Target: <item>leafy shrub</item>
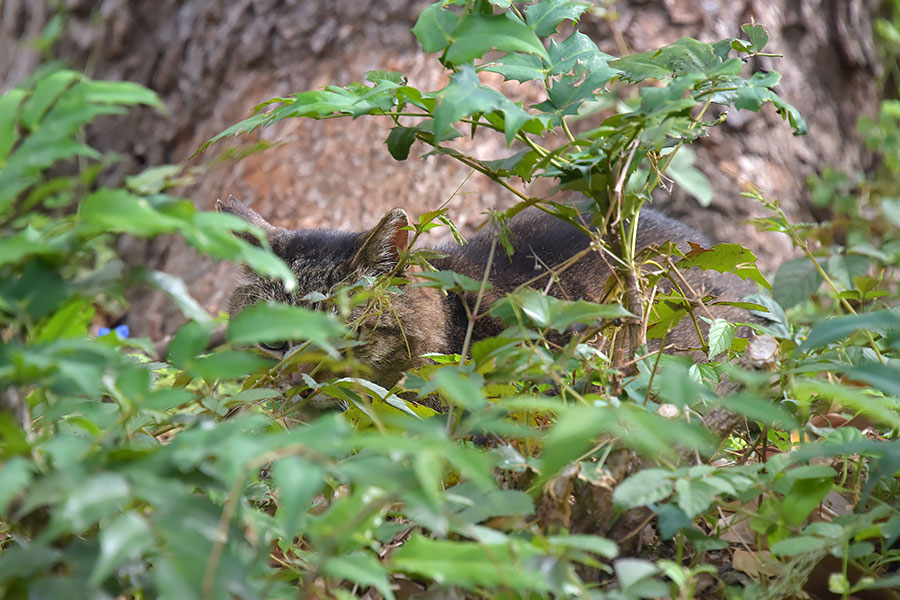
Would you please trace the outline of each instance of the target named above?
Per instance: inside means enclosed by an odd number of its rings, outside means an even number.
[[[109,159],[81,142],[81,130],[95,118],[139,103],[162,109],[154,94],[130,83],[94,81],[71,71],[48,67],[0,99],[0,407],[0,589],[6,597],[271,598],[371,595],[408,598],[420,589],[452,588],[466,597],[582,596],[620,598],[708,595],[775,598],[796,594],[829,554],[840,561],[825,573],[830,589],[846,597],[866,588],[897,586],[895,542],[900,533],[895,472],[900,468],[896,291],[891,279],[896,221],[865,243],[812,250],[811,238],[828,229],[790,224],[775,204],[761,225],[786,232],[808,256],[778,270],[772,297],[759,295],[750,306],[767,307],[771,373],[741,365],[731,323],[714,323],[706,342],[706,363],[655,354],[605,357],[577,339],[560,350],[547,342],[547,331],[576,322],[596,323],[620,307],[561,302],[522,290],[499,306],[521,327],[472,346],[470,356],[435,357],[435,364],[409,376],[403,389],[383,390],[357,377],[305,384],[349,401],[351,410],[302,422],[299,397],[285,397],[271,385],[298,363],[345,362],[346,329],[335,316],[282,305],[258,305],[229,322],[223,343],[211,343],[218,319],[206,314],[171,275],[124,265],[115,254],[115,236],[178,234],[206,255],[241,262],[292,287],[292,273],[270,253],[231,234],[235,230],[258,232],[234,217],[198,211],[166,190],[179,179],[177,167],[152,168],[114,189],[94,184]],[[484,173],[522,199],[499,222],[532,204],[572,222],[571,207],[519,193],[513,182],[547,176],[587,196],[603,216],[588,232],[618,255],[628,288],[621,290],[624,306],[664,322],[693,310],[677,297],[650,312],[649,282],[636,276],[643,261],[658,260],[668,275],[689,265],[732,270],[764,282],[747,251],[728,244],[688,258],[670,248],[654,253],[635,253],[633,217],[666,175],[704,199],[703,179],[684,157],[684,147],[719,121],[703,121],[712,105],[757,110],[768,101],[802,134],[803,119],[772,90],[779,76],[772,72],[741,76],[745,59],[762,52],[767,38],[761,25],[745,26],[746,40],[728,39],[711,45],[686,38],[654,52],[613,59],[580,33],[554,33],[589,8],[576,2],[545,0],[522,8],[507,2],[440,2],[425,8],[413,32],[452,73],[444,89],[422,93],[397,73],[373,72],[363,82],[275,99],[212,141],[291,118],[378,115],[395,122],[386,146],[395,158],[405,159],[416,141]],[[147,339],[130,339],[124,330],[91,335],[122,300],[122,289],[142,283],[169,293],[188,319],[162,353]],[[481,71],[545,85],[547,101],[526,110],[478,78]],[[493,161],[478,160],[452,148],[460,124],[473,134],[502,135],[515,152]],[[277,364],[246,347],[288,333],[309,342]],[[430,414],[405,399],[437,393],[447,405],[446,414]],[[443,206],[414,224],[416,234],[449,221]],[[865,233],[876,225],[852,210],[845,230]],[[583,115],[618,105],[596,126],[577,128]],[[435,274],[436,284],[449,290],[481,283]],[[376,294],[391,282],[374,282],[367,293]]]

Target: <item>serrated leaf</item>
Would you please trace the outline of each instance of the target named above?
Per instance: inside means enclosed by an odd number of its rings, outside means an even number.
[[[487,15],[479,13],[467,13],[451,34],[451,42],[444,56],[448,63],[459,65],[470,62],[492,50],[511,52],[520,52],[537,55],[546,60],[549,58],[543,45],[532,28],[506,14],[496,15]]]
[[[707,270],[714,270],[721,273],[732,273],[742,278],[755,281],[767,289],[772,287],[760,272],[756,264],[757,259],[751,251],[738,244],[718,244],[709,249],[696,247],[686,254],[686,258],[678,261],[677,265],[679,269],[695,267]]]
[[[533,28],[538,36],[545,37],[556,31],[559,24],[565,20],[576,22],[584,12],[590,9],[591,4],[566,0],[545,0],[540,2],[526,6],[525,11],[526,22]]]
[[[434,121],[435,141],[441,141],[448,138],[447,132],[452,130],[450,126],[461,119],[479,113],[487,113],[498,111],[504,115],[504,131],[509,145],[519,130],[532,117],[497,90],[481,85],[473,66],[465,63],[459,71],[450,77],[450,81],[444,89],[432,95],[438,100],[432,114]]]
[[[709,348],[707,357],[711,360],[715,357],[731,348],[735,335],[735,325],[723,319],[716,319],[710,327],[708,334],[708,344]]]
[[[426,53],[434,53],[446,48],[450,41],[450,36],[456,28],[459,22],[459,16],[443,8],[442,3],[435,3],[426,7],[420,14],[412,31],[416,37]]]
[[[544,80],[546,73],[543,64],[540,58],[534,55],[517,53],[508,53],[503,57],[479,69],[494,72],[502,74],[507,81],[512,80],[522,83],[533,80]]]

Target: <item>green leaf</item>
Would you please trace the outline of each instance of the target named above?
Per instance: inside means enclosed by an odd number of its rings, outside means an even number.
[[[273,343],[283,341],[309,340],[323,349],[334,350],[329,342],[331,338],[342,336],[346,331],[333,314],[311,310],[291,305],[268,303],[259,303],[244,310],[229,322],[227,338],[235,344]]]
[[[34,466],[28,459],[18,456],[8,458],[0,471],[0,514],[6,515],[9,505],[16,496],[24,493],[33,479]],[[2,431],[3,426],[0,424],[0,438],[6,443],[6,436]],[[3,456],[9,457],[9,453],[4,451]]]
[[[590,448],[596,436],[600,433],[602,424],[609,420],[609,412],[601,408],[579,406],[570,408],[563,412],[545,437],[544,446],[544,452],[541,458],[540,482],[545,482],[555,475],[561,468],[579,457]]]
[[[74,297],[69,300],[55,313],[39,327],[38,332],[34,339],[34,343],[38,344],[51,342],[58,339],[70,339],[85,336],[87,332],[87,328],[94,316],[95,312],[90,300],[83,298]]]
[[[684,512],[688,517],[692,518],[706,511],[718,494],[718,490],[714,487],[706,483],[701,479],[688,479],[680,478],[675,481],[676,499],[676,503]]]
[[[64,523],[72,533],[78,533],[105,517],[118,512],[130,498],[131,492],[130,487],[126,480],[119,475],[111,473],[98,473],[79,483],[67,493],[65,500],[54,516]]]
[[[533,80],[543,80],[547,74],[540,58],[532,54],[509,53],[503,57],[494,61],[487,65],[480,67],[479,69],[498,73],[504,76],[505,80],[513,80],[522,83]]]
[[[455,514],[454,518],[463,524],[476,524],[494,517],[520,515],[530,515],[534,513],[534,506],[530,496],[525,492],[517,490],[507,490],[485,489],[470,482],[465,482],[452,487],[447,490],[447,498],[463,506],[461,510]]]
[[[900,429],[900,412],[894,399],[886,398],[874,393],[869,393],[846,386],[820,381],[802,379],[794,382],[793,391],[799,401],[808,405],[813,401],[822,398],[835,400],[848,409],[858,411],[894,428]]]
[[[86,102],[93,103],[123,105],[145,105],[155,108],[164,114],[168,111],[155,92],[139,84],[127,81],[105,81],[84,79],[76,87],[71,90],[70,94]]]
[[[296,289],[296,278],[288,266],[279,258],[270,252],[234,235],[230,231],[250,231],[262,235],[259,229],[234,215],[204,211],[194,213],[190,223],[186,223],[182,234],[188,242],[200,251],[213,257],[240,262],[248,266],[258,274],[279,279],[287,292]]]
[[[480,374],[469,374],[462,372],[457,367],[449,365],[440,369],[432,376],[430,384],[423,387],[422,393],[427,394],[439,389],[454,404],[470,410],[477,410],[483,408],[486,403],[485,395],[483,390],[484,380]]]
[[[59,70],[38,81],[31,94],[22,107],[20,118],[23,126],[32,130],[36,129],[38,122],[54,102],[81,76],[77,73],[69,70]]]
[[[795,417],[781,406],[768,399],[761,398],[747,394],[738,394],[738,395],[717,399],[716,403],[732,412],[739,414],[768,425],[781,427],[786,430],[797,429],[799,425]]]
[[[418,277],[427,281],[423,282],[417,282],[415,285],[423,287],[438,287],[447,291],[472,292],[477,292],[481,289],[482,282],[452,271],[428,271],[417,274]],[[493,287],[490,282],[486,282],[486,291]]]
[[[426,7],[420,14],[412,31],[416,37],[426,53],[434,53],[445,49],[450,41],[450,37],[460,20],[456,14],[444,9],[442,3],[435,3]]]
[[[827,263],[827,270],[833,281],[845,290],[850,290],[855,289],[854,278],[860,276],[864,276],[868,273],[871,262],[869,258],[857,255],[853,255],[835,254],[830,257]]]
[[[247,352],[231,350],[225,350],[198,359],[190,364],[188,371],[192,376],[201,378],[207,381],[211,381],[219,379],[234,379],[243,377],[254,372],[263,367],[271,366],[273,361],[271,359]]]
[[[583,300],[571,301],[557,299],[530,288],[522,288],[508,295],[491,307],[490,314],[501,319],[505,323],[510,325],[518,323],[514,307],[519,309],[527,322],[541,328],[550,328],[563,332],[574,323],[593,324],[600,320],[630,317],[631,313],[618,304],[602,305]]]
[[[99,585],[116,569],[128,561],[137,559],[154,545],[155,539],[149,525],[145,519],[135,512],[131,511],[120,516],[100,530],[100,553],[88,580],[94,585]]]
[[[168,349],[168,359],[172,364],[183,368],[199,354],[203,353],[209,341],[212,327],[209,323],[204,323],[192,321],[181,326],[170,343]]]
[[[14,89],[0,96],[0,168],[2,168],[13,146],[18,138],[17,125],[19,106],[26,95],[25,90],[19,89]]]
[[[393,600],[395,597],[389,583],[386,569],[376,558],[362,551],[358,551],[343,556],[329,558],[323,567],[324,572],[329,576],[342,580],[347,580],[363,586],[372,587],[379,591],[386,600]]]
[[[774,299],[786,310],[810,298],[822,284],[823,280],[815,264],[808,257],[800,257],[785,262],[778,268],[773,281],[772,291]]]
[[[452,33],[451,42],[444,56],[445,60],[449,63],[461,66],[483,56],[491,50],[534,54],[548,61],[549,57],[543,45],[531,27],[513,18],[509,14],[489,15],[471,12],[465,15]]]
[[[0,240],[0,266],[6,264],[18,262],[24,258],[33,255],[52,255],[54,251],[33,227],[29,226],[24,229],[14,234],[7,236]]]
[[[625,508],[631,508],[647,505],[664,500],[670,496],[674,490],[673,472],[658,468],[651,468],[642,470],[631,476],[616,487],[613,497],[615,503]]]
[[[566,0],[545,0],[540,2],[526,6],[525,11],[526,22],[533,28],[538,36],[545,37],[555,32],[559,24],[565,20],[577,21],[583,13],[590,9],[591,4]]]
[[[609,61],[615,60],[613,56],[600,51],[591,38],[584,34],[577,31],[561,42],[551,40],[549,48],[549,74],[554,75],[560,75],[572,71],[576,64],[581,63],[585,68],[585,73],[594,73],[600,70],[610,70],[609,78],[618,73],[618,70],[608,66]]]
[[[291,539],[302,534],[302,526],[308,515],[310,504],[324,484],[324,472],[321,466],[298,456],[289,456],[279,460],[272,466],[272,471],[278,490],[278,509],[275,516],[283,528],[288,538]]]
[[[654,564],[643,559],[623,558],[614,562],[614,568],[620,587],[627,597],[646,598],[666,595],[668,591],[667,587],[651,579],[659,572],[659,568]]]
[[[184,228],[185,223],[184,219],[160,212],[150,205],[147,199],[132,194],[122,189],[101,188],[86,197],[79,208],[80,227],[87,233],[116,232],[127,233],[141,237],[150,237],[163,233],[176,232]]]
[[[532,117],[497,90],[481,85],[473,66],[469,64],[463,64],[459,71],[451,76],[448,85],[442,90],[433,95],[438,101],[432,113],[434,121],[435,141],[440,141],[448,138],[448,132],[452,132],[450,126],[461,119],[479,113],[488,113],[496,111],[504,115],[504,130],[508,145],[512,142],[516,134]]]
[[[770,549],[772,553],[778,556],[784,556],[788,557],[814,553],[829,544],[829,541],[823,538],[802,535],[774,542]]]
[[[672,159],[666,172],[673,180],[689,194],[695,198],[702,207],[707,207],[711,203],[713,195],[712,187],[706,175],[694,166],[695,160],[695,155],[689,147],[681,147]]]
[[[708,346],[709,344],[708,357],[710,360],[722,353],[730,349],[735,336],[735,325],[723,319],[717,319],[711,324],[708,335]]]
[[[744,24],[741,28],[748,37],[750,41],[749,51],[754,52],[761,52],[770,39],[764,25]]]
[[[779,505],[779,510],[789,524],[795,526],[801,524],[821,503],[834,486],[832,478],[824,479],[804,478],[796,480],[790,490]]]
[[[391,130],[386,141],[390,154],[395,160],[402,161],[407,159],[411,146],[415,140],[416,129],[402,126],[394,126]]]
[[[888,310],[825,319],[819,322],[814,326],[798,349],[799,352],[805,352],[813,348],[821,347],[842,339],[857,331],[865,329],[882,332],[900,331],[900,315]]]
[[[598,554],[607,559],[615,558],[618,554],[618,549],[616,543],[611,540],[597,536],[578,534],[569,535],[551,536],[547,538],[548,542],[556,546],[581,550]]]
[[[751,251],[738,244],[718,244],[709,249],[694,249],[687,253],[686,257],[677,262],[678,269],[684,269],[695,267],[707,270],[714,270],[721,273],[732,273],[746,280],[751,280],[755,281],[767,289],[771,286],[759,270],[756,264],[756,257]]]
[[[459,585],[471,589],[480,586],[506,587],[511,589],[543,592],[548,589],[548,584],[540,570],[528,566],[542,554],[533,546],[511,539],[501,544],[484,544],[472,542],[457,542],[429,539],[418,535],[412,537],[393,554],[391,562],[394,570],[412,574],[434,580],[443,586]]]
[[[660,534],[663,539],[671,539],[680,532],[693,526],[693,519],[686,515],[684,511],[674,504],[665,504],[658,507],[653,511],[657,513],[659,519],[658,524]]]
[[[185,317],[200,323],[210,323],[213,319],[206,310],[191,296],[189,291],[181,279],[158,270],[148,269],[139,267],[134,270],[132,274],[137,281],[143,282],[165,293],[174,303]]]
[[[855,380],[861,380],[866,382],[881,391],[896,398],[900,398],[900,368],[896,363],[890,364],[882,364],[872,361],[864,361],[849,367],[840,367],[839,370],[843,372]]]
[[[191,157],[192,159],[204,151],[213,144],[221,140],[243,134],[251,133],[259,127],[265,125],[269,119],[269,115],[265,113],[258,113],[231,126],[222,131],[201,145],[194,153]]]

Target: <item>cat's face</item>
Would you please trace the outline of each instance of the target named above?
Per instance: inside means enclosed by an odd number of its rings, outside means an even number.
[[[401,252],[407,248],[408,234],[404,228],[409,224],[406,212],[399,208],[388,212],[373,229],[361,232],[348,232],[325,230],[291,230],[271,225],[260,215],[231,196],[227,201],[217,201],[217,210],[237,216],[263,230],[274,253],[289,266],[297,279],[297,287],[288,293],[278,281],[261,277],[246,269],[231,298],[228,314],[232,317],[251,305],[265,300],[321,309],[323,301],[331,296],[338,286],[351,284],[365,277],[374,277],[391,271],[396,267]],[[256,240],[248,234],[241,234],[250,241]]]
[[[288,265],[296,277],[298,286],[292,291],[287,291],[279,280],[259,276],[245,268],[229,302],[228,311],[232,318],[250,305],[268,301],[290,304],[318,310],[333,310],[332,298],[338,288],[390,272],[397,266],[400,254],[407,247],[408,233],[404,228],[409,224],[405,210],[397,209],[388,212],[373,229],[361,232],[345,232],[325,230],[289,230],[269,224],[263,217],[234,198],[217,202],[217,210],[235,215],[263,230],[274,253]],[[363,310],[371,310],[370,306],[355,308],[350,317],[360,344],[354,351],[355,356],[372,371],[369,375],[373,381],[391,386],[408,363],[391,360],[398,352],[390,332],[404,330],[404,326],[397,326],[383,315],[367,316]],[[259,345],[262,350],[280,360],[294,345],[294,339]],[[400,309],[391,306],[390,314],[406,315],[405,307],[413,296],[398,293]],[[285,390],[297,382],[295,377],[278,385]],[[241,234],[250,241],[257,239],[247,234]],[[408,340],[403,340],[402,346],[408,346]]]

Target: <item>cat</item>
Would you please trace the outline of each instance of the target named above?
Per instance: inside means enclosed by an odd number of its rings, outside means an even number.
[[[316,305],[309,294],[319,293],[314,298],[329,297],[337,287],[395,271],[408,243],[408,214],[401,208],[390,210],[373,229],[360,232],[321,230],[290,230],[273,225],[232,196],[227,201],[217,201],[217,210],[235,215],[263,230],[274,253],[288,264],[298,279],[298,287],[289,293],[278,281],[262,278],[246,268],[230,299],[227,313],[232,317],[253,303],[267,300],[299,305]],[[489,278],[492,285],[484,294],[479,314],[501,297],[524,284],[561,299],[606,302],[607,282],[613,272],[610,259],[599,251],[591,251],[551,278],[551,272],[572,256],[590,248],[590,237],[570,224],[532,207],[513,217],[508,224],[508,240],[515,252],[509,256],[499,244],[493,244],[493,232],[483,229],[463,245],[443,245],[435,250],[445,256],[431,261],[435,269],[453,271],[481,281],[493,245],[493,262]],[[369,369],[368,379],[388,389],[394,386],[407,370],[425,365],[428,353],[461,354],[477,293],[445,293],[430,287],[403,285],[402,291],[391,295],[389,307],[363,314],[366,307],[356,308],[349,321],[358,321],[356,358]],[[646,207],[640,213],[636,250],[673,242],[686,252],[692,243],[707,248],[713,244],[693,228]],[[696,298],[709,297],[733,302],[754,291],[748,283],[733,275],[696,269],[684,270],[685,279]],[[693,321],[685,319],[671,330],[667,341],[675,351],[696,351],[701,346]],[[473,325],[471,343],[499,334],[504,329],[498,319],[482,315]],[[751,321],[745,310],[720,305],[701,315],[725,317],[732,321]],[[289,341],[265,348],[279,356],[290,348]],[[407,268],[406,277],[416,280],[415,268]]]

